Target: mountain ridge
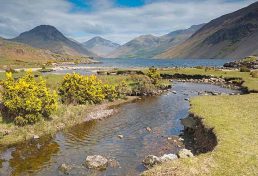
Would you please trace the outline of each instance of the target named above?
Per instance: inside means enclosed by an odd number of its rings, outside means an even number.
[[[175,46],[181,43],[191,36],[194,32],[204,25],[205,24],[202,24],[198,25],[194,25],[187,29],[184,29],[171,32],[162,36],[155,36],[150,34],[146,35],[141,35],[126,43],[117,49],[107,56],[107,57],[112,58],[143,58],[151,58],[172,46]]]
[[[258,41],[258,2],[251,4],[251,5],[234,12],[222,16],[211,21],[205,25],[184,42],[176,47],[170,48],[166,51],[156,56],[156,58],[230,58],[239,59],[249,55],[254,55],[258,54],[258,45],[256,41]]]

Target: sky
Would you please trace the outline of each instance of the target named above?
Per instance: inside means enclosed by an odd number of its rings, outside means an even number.
[[[100,36],[115,42],[122,44],[140,35],[150,34],[158,36],[180,29],[184,29],[197,24],[206,23],[213,19],[225,14],[230,13],[246,6],[257,0],[0,0],[0,36],[6,38],[12,38],[17,36],[22,32],[29,30],[41,24],[53,25],[64,34],[68,37],[72,38],[80,42],[84,42],[95,36]]]

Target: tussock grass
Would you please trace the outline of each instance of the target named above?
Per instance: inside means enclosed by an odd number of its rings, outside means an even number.
[[[193,158],[185,159],[181,159],[171,162],[165,163],[150,170],[145,172],[143,175],[149,176],[150,175],[197,175],[230,176],[234,175],[245,176],[251,176],[258,175],[258,122],[258,94],[247,94],[249,95],[229,96],[218,96],[196,97],[191,100],[191,112],[197,116],[202,118],[203,124],[208,128],[213,128],[218,140],[218,144],[213,152],[202,154]]]

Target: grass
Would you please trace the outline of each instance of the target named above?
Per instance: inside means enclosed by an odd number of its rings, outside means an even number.
[[[244,82],[242,86],[245,87],[251,92],[253,91],[258,92],[258,78],[252,77],[249,72],[242,72],[230,70],[211,69],[199,68],[178,68],[176,69],[166,69],[160,70],[160,73],[167,74],[174,74],[176,73],[190,75],[212,75],[216,77],[229,78],[241,78]]]
[[[218,140],[218,144],[215,149],[215,150],[209,153],[199,155],[193,158],[185,159],[181,159],[171,162],[165,163],[150,170],[142,174],[147,176],[154,175],[198,175],[229,176],[233,175],[250,176],[258,175],[258,122],[258,94],[247,94],[249,95],[229,96],[217,96],[197,97],[192,99],[191,102],[192,106],[190,111],[195,114],[195,116],[203,118],[202,120],[204,125],[208,128],[214,128],[214,132]]]

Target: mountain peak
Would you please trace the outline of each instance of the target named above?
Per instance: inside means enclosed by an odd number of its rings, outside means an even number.
[[[97,36],[83,43],[84,46],[89,50],[99,55],[100,56],[104,57],[109,53],[120,46],[120,45],[109,40],[103,38],[99,36]]]
[[[17,37],[10,40],[14,41],[27,44],[33,47],[37,48],[48,49],[53,52],[56,53],[60,54],[77,55],[96,56],[94,55],[95,54],[90,52],[79,43],[73,41],[64,36],[58,29],[53,26],[49,25],[40,25],[28,31],[22,33]]]

